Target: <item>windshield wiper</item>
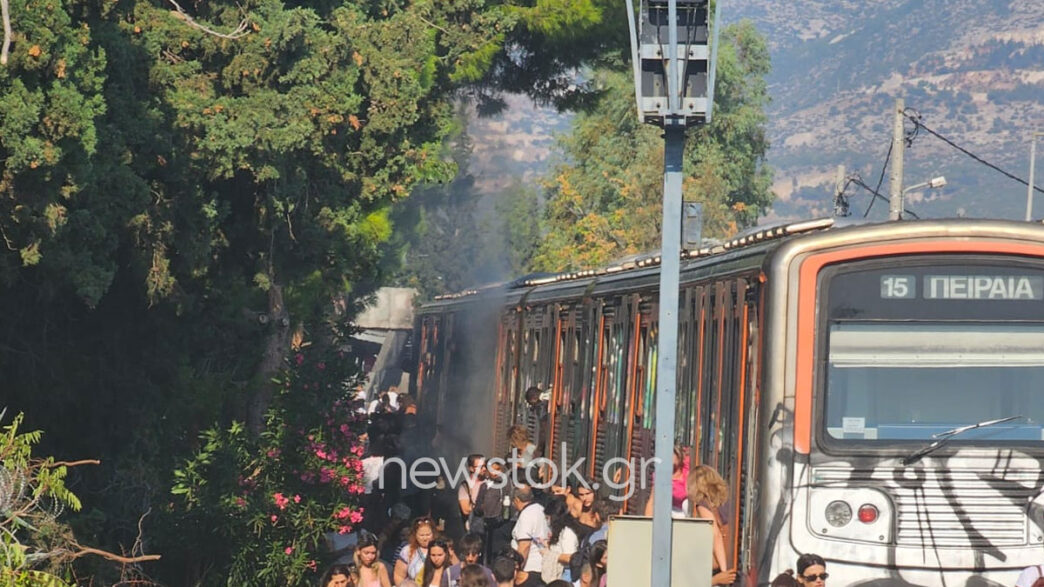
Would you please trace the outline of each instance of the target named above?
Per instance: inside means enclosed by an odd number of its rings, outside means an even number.
[[[954,428],[931,436],[935,441],[902,459],[901,464],[907,466],[917,462],[927,455],[937,450],[943,446],[954,437],[970,430],[987,427],[1003,423],[1022,418],[1024,416],[1018,415],[997,419],[984,421],[977,423]]]

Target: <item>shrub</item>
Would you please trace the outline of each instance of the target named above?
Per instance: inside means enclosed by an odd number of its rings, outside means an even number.
[[[326,559],[324,535],[331,532],[350,533],[362,520],[359,498],[363,492],[360,436],[365,430],[365,416],[359,414],[360,403],[349,394],[356,370],[343,352],[334,348],[306,349],[295,354],[282,371],[266,420],[265,430],[256,437],[248,433],[242,423],[234,422],[226,429],[213,428],[201,434],[202,448],[175,473],[176,484],[171,491],[180,498],[175,510],[201,530],[214,532],[222,545],[213,562],[226,576],[218,581],[232,585],[302,585],[313,583]]]

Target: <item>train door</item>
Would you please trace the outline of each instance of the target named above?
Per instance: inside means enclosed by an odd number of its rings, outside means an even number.
[[[636,327],[640,319],[638,309],[640,297],[637,293],[621,297],[613,329],[613,368],[603,400],[606,427],[605,446],[599,469],[604,482],[612,481],[611,492],[621,498],[626,497],[626,483],[630,475],[629,466],[616,460],[610,467],[608,459],[620,456],[627,457],[631,448],[632,420],[631,415],[636,357],[635,351]]]
[[[568,401],[569,419],[568,455],[570,463],[589,458],[592,432],[592,408],[598,387],[598,359],[603,340],[604,329],[602,325],[604,318],[601,314],[601,304],[588,300],[574,311],[578,321],[577,348],[575,355],[576,370],[573,387]]]
[[[593,411],[595,424],[591,474],[603,484],[611,479],[615,484],[626,480],[626,468],[621,463],[607,470],[606,463],[614,456],[623,454],[627,428],[624,416],[628,378],[631,356],[629,345],[636,295],[613,299],[611,304],[603,307],[604,324],[603,343],[600,355],[600,386]]]
[[[554,305],[535,305],[527,308],[524,320],[522,369],[521,374],[521,384],[518,388],[515,403],[516,414],[515,422],[522,425],[526,428],[530,441],[539,446],[546,440],[546,431],[540,429],[540,418],[544,412],[532,409],[526,402],[525,391],[534,386],[544,392],[550,388],[554,377],[554,362],[555,340],[557,333],[557,312]]]
[[[653,400],[656,382],[655,378],[657,354],[656,340],[658,335],[657,322],[657,304],[650,299],[640,299],[634,319],[633,358],[633,370],[628,402],[628,445],[626,453],[629,457],[632,468],[630,472],[633,492],[626,504],[626,513],[634,515],[643,513],[652,483],[652,467],[647,468],[642,465],[654,457],[654,417]]]
[[[548,406],[550,428],[549,432],[547,456],[559,464],[563,458],[562,443],[568,444],[571,420],[570,411],[570,402],[576,382],[580,345],[579,337],[580,333],[576,308],[571,305],[563,305],[559,309],[557,317],[557,330],[555,356],[555,375]]]
[[[738,497],[735,501],[734,517],[737,530],[742,533],[735,543],[737,548],[736,567],[745,576],[751,567],[757,527],[752,521],[756,519],[755,512],[757,501],[756,489],[759,485],[758,474],[760,435],[759,420],[760,392],[760,366],[762,342],[760,321],[763,315],[763,302],[759,278],[754,276],[742,281],[744,290],[741,322],[744,326],[746,336],[742,343],[745,350],[745,360],[741,366],[743,375],[740,385],[742,392],[739,404],[743,420],[737,436],[740,440],[740,451],[736,463],[740,463]]]
[[[520,345],[518,309],[512,309],[502,313],[499,325],[496,396],[494,418],[493,447],[494,455],[503,456],[508,450],[506,432],[512,421],[515,391],[518,381],[518,358]]]
[[[756,336],[757,312],[755,289],[749,277],[743,277],[706,285],[698,295],[695,306],[701,313],[700,383],[696,408],[698,462],[715,468],[729,486],[729,499],[722,512],[727,523],[725,539],[731,566],[741,562],[740,540],[748,513],[746,491],[751,446],[747,433],[752,419],[753,386],[756,381],[756,355],[752,356],[751,335]]]
[[[440,343],[440,335],[441,315],[425,315],[421,321],[421,326],[416,386],[417,392],[417,399],[427,415],[433,407],[426,405],[433,402],[424,402],[425,398],[438,396],[439,375],[442,365]]]
[[[699,404],[699,354],[699,309],[697,305],[698,296],[702,289],[694,287],[686,287],[679,294],[680,306],[678,317],[678,341],[675,428],[676,443],[684,448],[692,460],[697,460],[692,449],[696,444],[693,440],[695,435]]]
[[[459,321],[457,314],[453,312],[447,312],[443,317],[441,344],[442,355],[441,360],[442,367],[439,371],[438,386],[439,391],[434,413],[431,422],[438,426],[444,422],[448,412],[456,403],[451,399],[460,391],[457,384],[458,368],[458,352],[459,336],[454,336],[454,327]]]

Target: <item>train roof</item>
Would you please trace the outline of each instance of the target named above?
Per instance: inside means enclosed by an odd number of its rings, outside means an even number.
[[[512,304],[523,300],[530,302],[579,296],[584,297],[608,292],[619,294],[658,285],[661,256],[659,251],[627,257],[602,268],[558,273],[531,274],[511,281],[489,284],[460,292],[436,297],[433,301],[422,305],[421,313],[441,310],[460,304],[470,304],[485,298],[496,304]],[[837,218],[824,218],[791,223],[755,227],[731,239],[694,250],[681,250],[681,282],[760,267],[765,256],[796,236],[825,232],[848,227],[898,225],[892,222],[883,223]],[[1029,224],[1023,222],[977,219],[905,221],[901,225],[937,224],[941,222],[978,223],[1020,225]]]
[[[625,257],[602,268],[555,273],[534,273],[514,280],[487,284],[459,292],[437,296],[432,302],[423,304],[422,308],[442,308],[491,296],[504,299],[499,301],[509,302],[527,292],[536,289],[540,295],[527,297],[535,301],[546,296],[557,297],[572,289],[586,290],[593,280],[604,287],[618,289],[621,281],[634,281],[630,289],[644,288],[647,281],[656,281],[662,258],[659,251]],[[728,262],[729,257],[736,260],[755,256],[760,258],[765,249],[775,247],[758,245],[774,244],[789,236],[831,228],[838,224],[837,218],[826,218],[769,226],[754,227],[724,242],[710,241],[710,245],[697,249],[685,249],[681,250],[682,272],[690,272],[700,266],[717,265]],[[695,263],[707,260],[713,263]]]

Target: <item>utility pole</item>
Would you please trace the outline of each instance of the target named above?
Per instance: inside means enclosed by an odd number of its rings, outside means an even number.
[[[672,583],[672,471],[676,402],[677,330],[682,220],[683,159],[686,127],[707,123],[711,117],[712,97],[708,91],[713,85],[709,38],[709,0],[640,0],[639,26],[635,26],[633,0],[627,0],[638,116],[641,121],[663,127],[665,140],[661,255],[659,293],[658,350],[655,407],[656,423],[654,485],[654,512],[652,526],[651,587],[669,587]],[[703,584],[701,578],[684,578],[692,585]]]
[[[1036,146],[1037,136],[1044,136],[1044,131],[1034,131],[1032,135],[1030,155],[1030,162],[1027,195],[1026,212],[1025,221],[1032,221],[1032,212],[1034,185],[1035,179],[1034,172],[1035,172]]]
[[[902,185],[903,179],[904,133],[904,102],[903,98],[898,98],[895,105],[892,150],[892,159],[890,179],[890,220],[901,220],[903,211],[903,196]]]
[[[838,165],[836,169],[835,179],[834,202],[834,216],[839,217],[845,217],[849,216],[849,208],[847,200],[844,199],[845,181],[845,165]]]

